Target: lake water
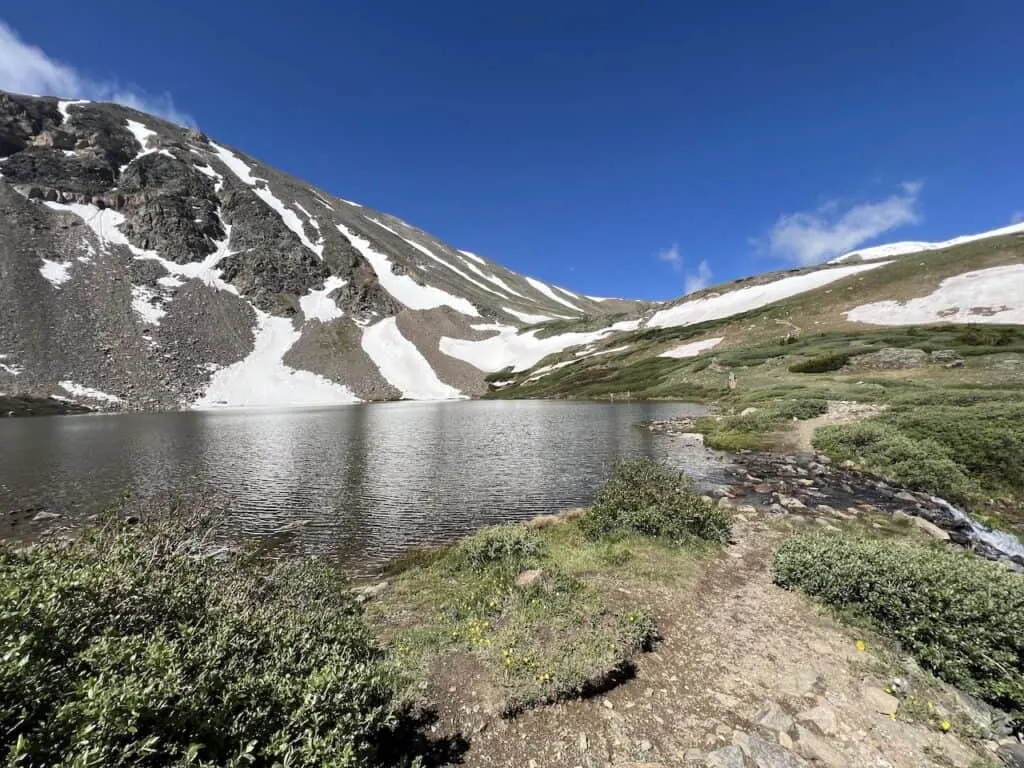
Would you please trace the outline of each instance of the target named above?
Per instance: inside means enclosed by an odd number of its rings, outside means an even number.
[[[446,541],[488,524],[519,519],[589,503],[619,457],[648,456],[663,458],[709,484],[719,480],[724,460],[710,452],[636,426],[643,420],[704,413],[702,406],[682,404],[609,404],[532,401],[474,401],[470,402],[373,404],[330,408],[47,417],[0,420],[0,512],[39,507],[63,514],[60,523],[72,524],[103,508],[127,489],[144,498],[185,491],[229,501],[231,527],[245,535],[269,535],[295,520],[309,521],[295,534],[297,546],[359,570],[375,567],[410,546]],[[25,535],[27,520],[17,532],[12,521],[0,535]]]

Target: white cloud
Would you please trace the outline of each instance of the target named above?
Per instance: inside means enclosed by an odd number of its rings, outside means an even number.
[[[770,232],[768,246],[771,253],[803,265],[814,264],[846,253],[866,242],[892,229],[919,221],[917,205],[922,185],[919,181],[901,183],[900,191],[881,201],[861,203],[841,213],[835,200],[828,202],[813,212],[800,212],[781,216]]]
[[[657,255],[658,259],[667,263],[677,272],[682,271],[682,257],[677,244],[673,244],[670,248],[659,251]]]
[[[192,117],[176,108],[169,93],[153,96],[134,86],[124,86],[113,80],[97,81],[79,73],[74,68],[53,59],[39,48],[23,42],[12,28],[0,20],[0,89],[26,94],[59,96],[64,98],[114,102],[142,111],[158,115],[181,125],[194,126],[195,122]]]
[[[1015,224],[1019,223],[1024,222],[1024,210],[1020,211],[1014,212],[1011,218],[1011,224]]]
[[[690,294],[708,287],[712,276],[712,272],[706,260],[702,260],[700,263],[696,272],[687,273],[685,280],[685,294]]]

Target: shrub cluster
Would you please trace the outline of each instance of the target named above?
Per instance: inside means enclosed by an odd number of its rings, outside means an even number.
[[[790,365],[789,371],[795,373],[822,373],[836,371],[842,368],[849,360],[853,355],[849,353],[831,353],[810,358]]]
[[[823,398],[802,398],[787,401],[776,406],[772,409],[777,416],[783,419],[791,419],[806,420],[825,414],[828,410],[828,402]]]
[[[272,766],[366,766],[380,764],[379,753],[399,721],[392,668],[373,646],[343,578],[331,568],[312,561],[267,561],[246,553],[216,559],[205,555],[186,525],[131,526],[112,520],[67,546],[44,545],[24,550],[0,544],[0,763],[9,766]]]
[[[448,564],[452,567],[482,572],[492,568],[516,574],[528,568],[536,566],[544,554],[544,543],[535,531],[520,524],[506,524],[492,527],[462,540],[456,544],[446,558]]]
[[[1024,405],[1002,402],[962,406],[938,406],[896,410],[877,420],[822,428],[816,431],[813,442],[816,449],[838,460],[853,459],[894,481],[915,489],[937,494],[957,503],[971,504],[1002,493],[1014,495],[1024,492]]]
[[[827,604],[866,621],[884,635],[896,640],[923,665],[940,677],[998,707],[1020,715],[1024,708],[1024,579],[1000,565],[968,555],[959,555],[925,547],[818,535],[793,538],[780,544],[774,553],[773,578],[782,587],[799,589]]]
[[[666,540],[676,544],[683,544],[698,539],[719,542],[727,541],[731,533],[731,518],[727,513],[704,499],[689,477],[653,460],[647,458],[619,463],[612,477],[599,493],[595,502],[581,519],[580,524],[585,535],[592,540],[616,533],[634,533]]]

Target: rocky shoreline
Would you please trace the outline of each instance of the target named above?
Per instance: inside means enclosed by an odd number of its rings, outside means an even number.
[[[989,530],[943,499],[897,486],[857,469],[848,462],[837,464],[821,454],[792,454],[757,452],[732,453],[733,465],[724,469],[734,483],[714,489],[719,505],[735,508],[738,512],[765,511],[810,519],[826,528],[833,522],[866,515],[883,515],[895,520],[907,520],[936,539],[969,549],[986,559],[1002,561],[1014,570],[1024,573],[1024,550],[1007,535]],[[691,432],[692,421],[685,419],[646,422],[643,426],[653,432],[702,443],[702,435]]]

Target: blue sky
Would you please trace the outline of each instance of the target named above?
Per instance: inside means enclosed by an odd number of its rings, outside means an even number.
[[[336,194],[395,214],[461,248],[477,251],[516,270],[590,294],[667,298],[704,283],[819,260],[877,241],[939,239],[1005,226],[1024,211],[1024,44],[1024,2],[967,0],[747,3],[470,1],[234,2],[119,3],[47,0],[45,12],[26,2],[0,10],[0,87],[119,99],[187,117],[212,136]]]

